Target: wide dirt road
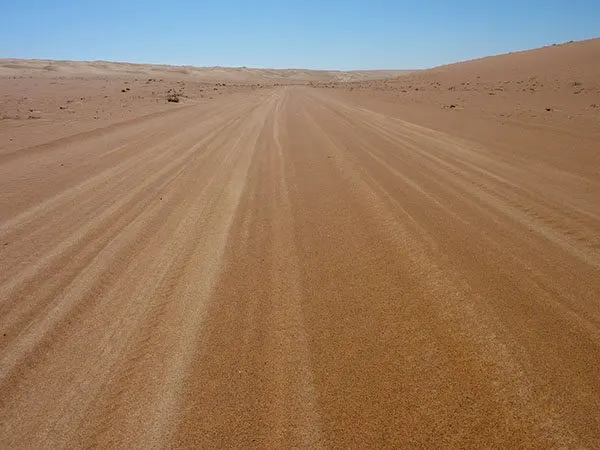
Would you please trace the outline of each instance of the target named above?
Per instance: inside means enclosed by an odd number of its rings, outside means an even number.
[[[0,447],[120,447],[382,447],[386,446],[477,447],[487,446],[596,447],[600,445],[600,186],[596,156],[572,148],[564,155],[484,145],[392,117],[322,90],[292,87],[227,97],[206,105],[194,105],[0,156]]]

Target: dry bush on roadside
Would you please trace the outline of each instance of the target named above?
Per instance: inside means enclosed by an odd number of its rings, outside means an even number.
[[[176,91],[172,89],[170,89],[167,94],[167,102],[178,103],[180,102],[180,94]]]

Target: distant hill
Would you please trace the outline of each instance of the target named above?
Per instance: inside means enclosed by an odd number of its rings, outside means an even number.
[[[99,61],[68,61],[46,60],[0,59],[0,75],[8,76],[19,74],[61,76],[85,75],[104,76],[130,76],[135,75],[153,78],[180,78],[184,77],[198,81],[215,82],[225,82],[245,84],[261,83],[268,84],[278,83],[283,84],[298,83],[366,81],[400,76],[411,72],[406,70],[341,71],[327,70],[292,69],[259,69],[242,67],[238,68],[155,65]]]

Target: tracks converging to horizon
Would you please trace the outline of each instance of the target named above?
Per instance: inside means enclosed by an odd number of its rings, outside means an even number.
[[[0,369],[0,445],[4,447],[261,447],[288,448],[408,446],[497,446],[592,447],[600,445],[600,228],[599,181],[584,163],[549,154],[536,157],[427,127],[361,105],[349,95],[304,87],[281,87],[224,97],[209,104],[193,105],[0,155]]]

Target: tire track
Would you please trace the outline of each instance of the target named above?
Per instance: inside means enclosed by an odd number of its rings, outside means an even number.
[[[559,206],[545,201],[540,195],[522,188],[523,180],[529,178],[530,172],[520,168],[519,162],[525,167],[530,166],[529,161],[523,160],[498,162],[480,151],[473,150],[473,145],[453,138],[442,133],[402,121],[394,120],[378,113],[358,108],[361,126],[372,130],[385,138],[391,143],[410,149],[412,157],[425,159],[443,168],[439,172],[445,175],[445,181],[460,186],[466,195],[477,196],[486,204],[520,222],[527,228],[533,228],[552,242],[586,262],[599,268],[599,264],[597,248],[600,244],[597,240],[600,224],[590,213],[581,213],[577,208],[572,209],[568,203]],[[344,109],[353,118],[357,110],[336,102],[337,112]],[[499,173],[512,173],[517,177],[513,183]],[[578,236],[574,238],[571,232],[574,228],[580,230]],[[536,179],[537,183],[527,183],[541,186],[545,184]],[[491,172],[491,168],[496,168],[496,173]],[[378,120],[370,120],[373,116]],[[395,157],[388,153],[387,157]]]
[[[131,224],[124,227],[110,242],[107,247],[98,253],[77,276],[68,289],[60,295],[60,301],[55,307],[56,313],[45,313],[41,322],[33,328],[29,326],[26,334],[21,340],[22,344],[15,348],[17,342],[13,342],[7,357],[11,358],[12,364],[7,359],[2,366],[4,371],[9,370],[19,359],[18,355],[30,354],[30,350],[15,351],[19,347],[28,348],[39,347],[42,338],[50,346],[50,336],[48,332],[40,332],[39,330],[49,330],[53,335],[57,335],[59,323],[68,324],[64,321],[68,316],[79,317],[101,317],[106,313],[100,312],[112,306],[117,306],[117,310],[123,308],[114,303],[121,298],[129,298],[123,295],[123,283],[133,278],[124,277],[115,278],[114,266],[117,261],[122,261],[127,265],[126,261],[134,256],[143,260],[138,250],[133,253],[125,250],[129,247],[138,243],[143,229],[148,229],[149,221],[159,219],[164,216],[166,205],[173,201],[179,202],[184,199],[184,208],[178,208],[180,211],[179,216],[181,221],[182,214],[189,219],[189,213],[195,209],[189,210],[190,205],[185,196],[189,196],[189,189],[198,176],[207,170],[213,170],[215,164],[223,166],[225,171],[213,173],[213,182],[211,190],[205,195],[198,197],[197,202],[208,199],[214,200],[215,190],[221,191],[224,176],[233,176],[235,183],[239,182],[235,177],[239,175],[238,171],[228,172],[231,167],[228,163],[233,163],[232,157],[222,151],[224,145],[228,143],[222,139],[228,137],[228,133],[224,132],[224,128],[216,128],[211,135],[189,150],[174,163],[155,175],[153,179],[159,180],[165,177],[162,174],[172,172],[171,166],[179,167],[166,183],[175,182],[176,189],[167,190],[163,195],[164,201],[154,201],[144,209],[142,214],[137,216]],[[73,419],[81,420],[81,414],[75,417],[71,414],[67,414],[65,409],[68,405],[72,407],[75,401],[87,400],[87,405],[92,400],[95,392],[102,386],[103,380],[117,361],[113,359],[124,349],[123,342],[117,342],[115,349],[114,335],[112,339],[111,335],[117,334],[127,342],[128,338],[124,335],[121,329],[125,324],[119,321],[114,321],[108,329],[97,329],[106,337],[110,337],[114,344],[107,346],[112,349],[108,354],[103,349],[99,356],[102,364],[95,369],[97,377],[92,378],[100,383],[94,389],[86,380],[93,374],[88,370],[82,372],[80,382],[86,385],[87,396],[80,397],[83,392],[77,389],[62,397],[54,397],[55,411],[60,415],[43,418],[47,422],[54,417],[56,428],[51,435],[45,436],[48,438],[65,440],[68,436],[67,429],[73,434]],[[139,283],[138,292],[134,291],[129,294],[135,296],[129,300],[130,312],[122,311],[126,317],[133,313],[139,319],[144,310],[151,306],[151,302],[144,304],[152,294],[156,287],[156,283],[146,283],[145,290],[139,291]],[[107,286],[113,285],[112,293],[102,299],[101,303],[96,304],[103,309],[94,308],[93,303],[86,302],[86,310],[77,311],[76,305],[81,303],[84,299],[93,296],[104,295],[102,285]],[[163,266],[163,270],[170,270],[171,264],[167,255],[163,255],[156,262]],[[148,270],[148,275],[158,275],[155,279],[160,281],[162,277],[155,273],[151,268],[138,266],[138,275],[143,275]],[[109,277],[116,281],[116,284],[103,280],[100,285],[97,284],[98,276],[103,273],[107,273]],[[209,212],[196,206],[196,210],[192,217],[198,219],[198,215]],[[213,156],[218,156],[204,169],[207,164],[202,161]],[[3,372],[2,381],[7,382],[12,378]],[[205,146],[212,150],[202,153],[197,152]],[[151,252],[149,256],[156,258],[155,250],[151,244]],[[156,224],[149,229],[152,234],[157,233]],[[235,147],[236,152],[240,154],[240,139]],[[61,341],[54,339],[51,349],[55,347]],[[237,117],[244,117],[245,113],[237,111]],[[215,135],[219,140],[211,144],[209,139],[214,139]],[[236,129],[231,130],[233,137],[239,133]],[[214,225],[217,230],[221,229],[221,222]],[[33,398],[36,402],[44,401],[43,395],[40,399]],[[148,185],[142,185],[140,190],[147,190]],[[188,241],[184,241],[178,244],[185,247]],[[38,358],[40,353],[36,351],[32,356]],[[185,184],[181,185],[182,178],[189,181]],[[225,127],[232,126],[232,122],[226,122]],[[85,403],[79,405],[85,410]],[[173,243],[172,234],[168,239]],[[169,251],[172,256],[177,255],[170,250]],[[31,337],[39,336],[32,341]],[[189,164],[194,162],[190,170]],[[197,172],[199,168],[203,168],[201,172]],[[187,170],[187,176],[182,176]],[[125,252],[129,252],[129,256],[127,257]],[[138,329],[134,327],[130,332]],[[58,433],[61,429],[65,433]],[[197,248],[191,245],[190,249]],[[243,125],[247,130],[248,125]],[[35,406],[30,411],[35,411]],[[65,405],[60,408],[60,404]],[[203,184],[205,181],[201,179]]]
[[[294,222],[286,178],[285,159],[285,151],[280,139],[280,126],[287,95],[285,90],[274,109],[272,119],[272,140],[275,149],[272,153],[273,177],[274,187],[271,199],[273,215],[273,228],[272,244],[275,250],[274,254],[272,280],[272,294],[274,298],[275,318],[274,326],[279,335],[280,345],[273,357],[281,366],[276,372],[280,375],[278,383],[282,392],[276,400],[274,417],[279,418],[281,422],[275,427],[279,435],[274,441],[275,447],[280,448],[290,446],[304,448],[319,448],[323,442],[315,390],[315,384],[302,309],[303,292],[301,286],[298,257],[293,235]]]
[[[136,120],[0,157],[0,193],[5,186],[0,231],[0,447],[252,448],[495,447],[598,447],[600,425],[600,321],[597,240],[600,212],[593,197],[597,184],[575,163],[555,166],[565,158],[536,158],[481,141],[475,142],[360,107],[353,97],[305,87],[284,87],[213,101],[212,108],[192,107]],[[56,169],[64,159],[67,170]]]
[[[320,117],[312,123],[340,147],[332,161],[345,177],[354,170],[357,178],[361,178],[374,187],[373,192],[387,199],[395,211],[408,209],[409,223],[421,224],[422,231],[409,231],[417,236],[427,230],[422,244],[433,241],[428,250],[426,245],[421,246],[419,251],[424,256],[410,267],[428,267],[434,261],[446,268],[431,279],[440,290],[428,297],[439,298],[445,294],[448,299],[453,289],[440,285],[441,279],[469,279],[471,287],[457,295],[440,317],[447,317],[482,346],[481,355],[504,356],[495,361],[501,371],[491,379],[509,380],[510,391],[502,390],[497,397],[515,415],[513,404],[520,403],[519,414],[527,414],[518,419],[537,424],[539,436],[545,436],[553,445],[575,445],[577,421],[571,422],[571,412],[562,408],[561,402],[549,401],[534,394],[540,383],[551,383],[558,393],[565,388],[542,372],[538,373],[529,361],[523,362],[523,352],[529,351],[529,357],[548,362],[551,359],[559,372],[591,375],[581,376],[579,385],[583,393],[590,389],[594,364],[589,364],[579,345],[597,354],[599,333],[596,319],[599,309],[590,302],[596,290],[591,287],[595,268],[593,251],[583,256],[571,248],[563,254],[543,243],[534,248],[529,240],[528,230],[515,225],[514,213],[507,215],[500,209],[493,227],[483,219],[489,216],[489,203],[478,201],[481,191],[496,180],[490,173],[470,167],[471,172],[458,173],[458,167],[449,162],[457,153],[464,154],[469,148],[455,143],[440,145],[428,137],[407,132],[402,124],[380,126],[375,112],[372,121],[367,115],[354,114],[349,106],[333,108],[327,105],[329,99],[305,96],[307,117]],[[567,255],[576,257],[579,276],[587,282],[577,286],[564,285],[566,289],[559,291],[561,285],[548,276],[554,268],[530,252],[546,254],[557,260],[569,261]],[[557,346],[555,355],[542,357],[536,353],[545,353],[530,342],[536,339],[533,330],[520,331],[515,322],[530,321],[530,326],[538,326],[544,330],[545,345]],[[497,261],[488,268],[509,274],[509,267],[524,266],[525,272],[510,274],[511,281],[483,273],[484,267],[468,267],[473,263],[460,254],[471,254],[476,259]],[[504,294],[511,282],[521,286],[532,298],[534,307],[519,305]],[[499,239],[502,235],[491,231],[500,224],[512,235],[512,242]],[[462,176],[469,180],[479,178],[481,183],[471,187],[460,183]],[[565,328],[569,330],[569,337],[557,341],[550,334],[563,335]],[[529,341],[523,339],[517,346],[512,341],[520,335],[529,334]],[[460,239],[469,230],[471,235],[481,233],[481,238]],[[483,292],[490,292],[484,296],[477,292],[482,290],[481,282],[477,283],[478,278],[488,285]],[[568,347],[572,358],[557,356]],[[582,230],[582,223],[571,224],[570,230]],[[536,314],[535,325],[531,324],[530,307]],[[409,236],[400,239],[404,246],[412,240]],[[482,245],[479,255],[470,249]],[[493,277],[498,285],[493,288],[489,284]],[[412,202],[413,191],[421,200]],[[513,194],[519,195],[523,191],[516,187]],[[392,217],[379,223],[393,223]],[[375,197],[369,204],[376,205],[379,202]],[[567,278],[570,272],[563,272],[560,277]],[[501,362],[503,359],[514,362],[508,365]],[[521,246],[521,254],[516,246],[517,241]]]

